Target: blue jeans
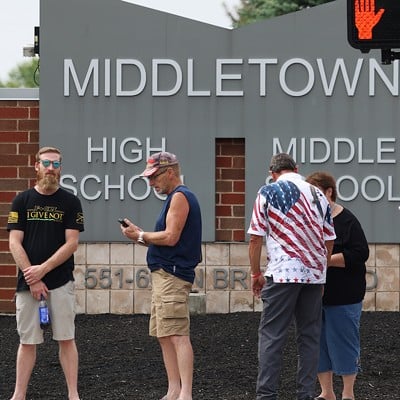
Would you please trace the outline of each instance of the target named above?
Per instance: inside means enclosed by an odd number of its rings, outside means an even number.
[[[359,330],[362,307],[362,302],[354,304],[333,306],[323,306],[323,313],[320,348],[320,358],[318,372],[324,372],[331,371],[337,375],[353,375],[360,371],[360,343]]]

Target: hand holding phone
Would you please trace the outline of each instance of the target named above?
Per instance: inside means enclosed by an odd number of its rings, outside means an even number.
[[[127,227],[129,226],[124,220],[123,218],[119,218],[118,221],[122,226],[126,228]]]

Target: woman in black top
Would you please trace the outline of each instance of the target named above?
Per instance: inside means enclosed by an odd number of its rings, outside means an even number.
[[[368,244],[362,228],[357,218],[347,209],[336,203],[337,194],[336,183],[333,176],[325,172],[317,172],[308,176],[306,180],[322,190],[330,203],[336,235],[334,246],[327,275],[323,298],[323,323],[321,332],[320,355],[318,379],[321,387],[321,394],[315,399],[324,400],[335,400],[336,398],[333,388],[333,373],[342,377],[343,387],[341,396],[342,400],[354,400],[354,385],[360,366],[360,350],[359,327],[363,301],[366,289],[366,262],[369,256]]]

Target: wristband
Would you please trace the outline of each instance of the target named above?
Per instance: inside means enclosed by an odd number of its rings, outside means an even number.
[[[251,274],[251,278],[253,279],[257,279],[258,278],[262,275],[261,271],[255,274]]]
[[[146,244],[144,238],[143,239],[144,233],[145,232],[141,231],[138,236],[137,242],[144,245]]]

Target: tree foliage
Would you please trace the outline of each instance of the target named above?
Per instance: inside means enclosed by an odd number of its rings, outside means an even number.
[[[258,20],[265,19],[286,14],[292,12],[298,11],[302,9],[330,2],[331,0],[240,0],[241,4],[237,7],[235,13],[229,10],[225,3],[224,4],[225,9],[229,17],[231,18],[233,27],[237,27],[252,23]]]
[[[39,58],[33,58],[30,60],[19,64],[9,72],[8,81],[4,82],[0,81],[0,87],[15,88],[34,88],[39,86]]]

